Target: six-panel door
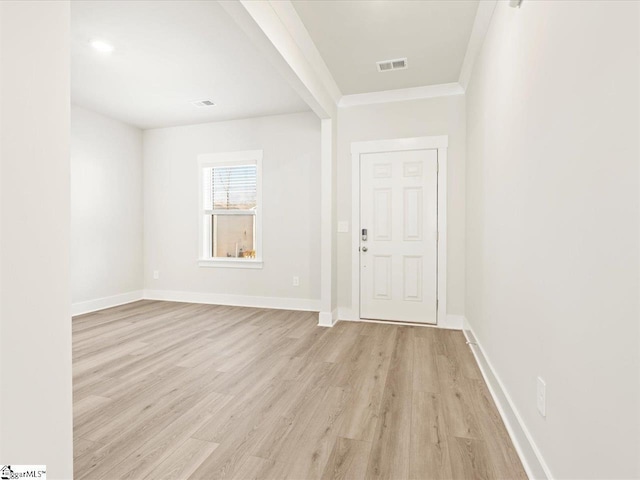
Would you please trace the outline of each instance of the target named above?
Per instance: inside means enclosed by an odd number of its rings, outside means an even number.
[[[437,150],[406,151],[362,154],[360,158],[360,314],[360,318],[428,323],[436,324],[437,298],[437,176],[438,172]],[[367,230],[366,241],[362,236],[362,228]]]

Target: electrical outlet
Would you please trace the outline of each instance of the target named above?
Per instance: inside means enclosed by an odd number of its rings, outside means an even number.
[[[540,414],[544,417],[546,417],[546,383],[541,377],[537,377],[537,389],[536,400],[537,408]]]
[[[300,284],[299,277],[294,275],[292,284],[294,287],[298,287]]]
[[[160,278],[160,272],[158,270],[154,270],[156,271],[153,271],[153,279],[157,279],[156,280]]]

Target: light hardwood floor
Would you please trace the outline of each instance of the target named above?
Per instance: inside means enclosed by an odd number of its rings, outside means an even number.
[[[317,314],[259,309],[146,301],[73,318],[74,426],[74,466],[76,479],[340,479],[527,478],[462,333],[431,328],[343,322],[330,329],[317,326]]]

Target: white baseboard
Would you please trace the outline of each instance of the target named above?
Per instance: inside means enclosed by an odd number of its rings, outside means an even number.
[[[143,299],[143,293],[142,289],[137,291],[134,291],[107,297],[81,302],[73,303],[71,310],[72,316],[76,316],[101,310],[141,300]]]
[[[527,474],[530,479],[545,479],[552,480],[553,477],[540,451],[533,440],[531,435],[516,408],[508,393],[478,341],[468,321],[465,317],[463,332],[469,343],[483,376],[515,447]]]
[[[345,321],[359,321],[375,323],[385,323],[399,325],[410,325],[415,326],[415,323],[411,323],[390,321],[362,319],[358,318],[357,316],[351,308],[343,307],[339,307],[338,312],[338,319]],[[463,329],[464,320],[464,316],[460,315],[447,315],[444,321],[441,321],[438,325],[424,324],[427,326],[438,328],[461,330]]]
[[[338,321],[338,309],[335,309],[331,312],[319,312],[319,319],[318,326],[327,327],[333,327]]]
[[[316,312],[320,310],[320,301],[311,299],[284,298],[278,297],[264,297],[244,295],[221,294],[162,290],[144,290],[144,298],[151,300],[223,305],[260,308],[306,311],[314,311]]]

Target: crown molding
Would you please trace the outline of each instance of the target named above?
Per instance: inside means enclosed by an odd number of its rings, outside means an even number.
[[[341,98],[338,104],[339,107],[344,108],[363,105],[416,100],[464,94],[464,90],[459,83],[450,83],[446,84],[442,84],[400,89],[358,94],[346,95]]]
[[[364,105],[424,99],[464,94],[469,82],[475,61],[480,51],[498,0],[480,0],[464,58],[458,82],[350,95],[342,95],[336,82],[290,0],[268,0],[259,2],[248,0],[241,0],[237,2],[220,2],[223,7],[266,55],[313,110],[322,118],[332,118],[336,106],[343,108]]]
[[[482,0],[479,3],[471,33],[467,47],[458,82],[466,92],[476,59],[480,51],[487,33],[495,8],[497,4],[497,0]]]

